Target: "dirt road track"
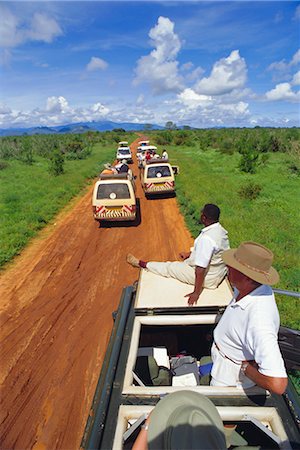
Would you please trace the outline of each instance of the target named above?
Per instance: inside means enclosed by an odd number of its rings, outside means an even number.
[[[95,389],[112,326],[111,314],[117,307],[123,287],[133,283],[138,277],[138,271],[125,263],[125,256],[129,252],[146,259],[177,259],[178,252],[189,247],[192,241],[179,212],[175,198],[159,200],[146,200],[137,179],[137,195],[141,200],[142,223],[136,227],[117,226],[103,229],[92,219],[91,206],[92,186],[70,211],[59,216],[55,227],[43,233],[43,238],[36,240],[1,278],[0,296],[1,320],[1,344],[0,351],[2,392],[0,409],[1,421],[1,449],[72,450],[79,448],[85,424]],[[133,168],[134,173],[138,173],[136,159]],[[137,141],[130,147],[136,149]]]

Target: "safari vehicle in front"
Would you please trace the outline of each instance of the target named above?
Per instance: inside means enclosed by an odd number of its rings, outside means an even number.
[[[133,163],[132,154],[129,146],[119,146],[117,150],[116,158],[118,161],[125,160],[126,160],[127,163]]]
[[[118,148],[120,148],[127,147],[125,148],[129,147],[128,142],[129,141],[120,141],[118,144]]]
[[[172,167],[168,161],[164,159],[152,159],[147,161],[141,171],[140,175],[141,179],[141,183],[146,196],[162,194],[170,194],[175,193],[175,179],[174,172]]]
[[[125,174],[100,175],[99,179],[95,184],[92,199],[93,215],[95,220],[100,221],[133,221],[136,219],[137,209],[137,201],[135,195],[135,191],[136,189],[134,179],[131,174]]]
[[[146,140],[141,140],[143,141],[139,141],[139,144],[137,148],[137,153],[146,151],[148,148],[150,144],[150,141]]]

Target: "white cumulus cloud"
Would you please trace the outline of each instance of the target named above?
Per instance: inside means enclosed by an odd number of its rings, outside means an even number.
[[[203,78],[197,82],[194,88],[197,93],[207,95],[222,95],[230,92],[237,88],[241,88],[245,85],[247,78],[247,67],[244,58],[240,57],[238,50],[234,50],[227,58],[223,58],[216,62],[209,77]]]
[[[0,5],[0,14],[1,18],[0,25],[0,46],[4,48],[14,47],[20,43],[23,39],[22,32],[18,28],[20,20],[8,9]]]
[[[86,70],[89,71],[104,70],[108,67],[108,63],[102,59],[97,57],[95,57],[93,56],[88,64],[87,63]]]
[[[12,112],[11,108],[9,107],[5,104],[4,103],[0,103],[0,115],[4,115],[9,114]]]
[[[6,7],[0,6],[0,14],[1,18],[0,25],[0,46],[4,48],[12,48],[29,41],[40,41],[50,43],[57,37],[64,33],[58,23],[55,19],[44,13],[40,13],[36,12],[29,23],[25,23],[21,18],[14,14]]]
[[[295,74],[294,74],[291,84],[295,86],[298,85],[300,85],[300,71],[299,71]]]
[[[295,53],[290,61],[286,61],[285,59],[279,60],[281,61],[276,61],[272,63],[268,66],[267,71],[269,71],[273,72],[273,81],[281,81],[290,80],[291,76],[291,72],[293,71],[294,67],[298,65],[300,62],[300,49],[298,49],[296,53]]]
[[[56,20],[43,13],[35,13],[33,17],[31,22],[31,26],[27,33],[30,40],[42,41],[47,43],[51,43],[56,37],[62,35],[63,33],[59,25]]]
[[[57,97],[53,96],[52,97],[48,97],[46,107],[46,111],[48,111],[50,113],[61,113],[66,112],[69,108],[67,100],[62,96]]]
[[[298,49],[298,50],[294,55],[290,64],[290,65],[294,66],[292,65],[296,65],[300,63],[300,49]]]
[[[102,117],[106,116],[109,112],[109,108],[108,108],[99,102],[92,105],[91,110],[97,117]]]
[[[275,88],[267,92],[266,92],[265,96],[268,101],[281,101],[298,102],[300,99],[300,91],[296,92],[292,91],[290,83],[285,82],[287,83],[283,83],[277,84]]]
[[[202,105],[206,105],[212,102],[212,97],[210,96],[198,94],[192,89],[188,88],[181,92],[178,96],[179,101],[183,103],[186,107],[191,108],[197,108]]]
[[[136,70],[135,68],[136,76],[134,83],[137,84],[145,82],[150,85],[154,94],[163,94],[169,92],[178,92],[183,86],[183,81],[178,71],[178,62],[176,58],[181,46],[180,40],[174,30],[174,23],[169,19],[165,17],[159,17],[157,24],[150,30],[149,35],[154,48],[149,55],[143,56],[138,60]]]

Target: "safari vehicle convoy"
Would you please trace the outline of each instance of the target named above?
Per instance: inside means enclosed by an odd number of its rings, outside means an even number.
[[[95,184],[92,197],[93,218],[98,221],[133,221],[136,219],[137,211],[137,200],[135,195],[136,189],[134,178],[131,173],[121,173],[117,174],[100,174],[99,179]]]
[[[164,159],[151,159],[148,161],[146,161],[140,172],[140,176],[142,187],[144,191],[146,196],[161,194],[169,194],[175,192],[175,179],[174,172],[172,167],[168,161]]]
[[[196,306],[188,307],[184,296],[190,292],[191,286],[170,278],[164,278],[142,269],[138,282],[134,286],[124,288],[118,309],[114,316],[114,325],[81,445],[85,449],[109,449],[118,450],[131,448],[144,421],[160,399],[170,393],[182,390],[192,390],[207,396],[216,406],[223,422],[232,431],[226,434],[227,447],[231,449],[300,449],[300,410],[299,399],[290,381],[285,394],[281,396],[272,394],[257,386],[245,390],[238,387],[215,387],[209,385],[206,368],[212,342],[212,333],[216,322],[231,298],[231,287],[226,279],[214,290],[204,289]],[[289,354],[288,368],[300,366],[299,353],[288,353],[294,347],[299,348],[300,332],[287,333],[285,329],[280,342],[283,355]],[[184,372],[176,369],[176,363],[180,356],[185,358],[183,365],[177,367]]]

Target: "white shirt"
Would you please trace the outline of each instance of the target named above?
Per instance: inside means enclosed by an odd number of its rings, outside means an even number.
[[[229,243],[227,235],[227,231],[221,226],[219,222],[217,222],[202,229],[201,233],[195,240],[193,249],[189,258],[189,264],[206,268],[210,263],[213,255],[221,251],[227,250],[229,247]],[[220,256],[220,263],[225,266]]]
[[[283,360],[278,343],[278,332],[280,323],[280,319],[273,292],[270,286],[262,285],[237,302],[236,301],[238,291],[234,289],[234,296],[230,303],[227,307],[220,321],[214,331],[214,339],[220,351],[213,344],[212,351],[213,366],[211,374],[213,379],[211,384],[216,385],[238,386],[249,387],[255,384],[240,371],[241,362],[244,360],[254,360],[258,365],[259,372],[266,376],[277,377],[285,377],[287,376]],[[224,357],[224,355],[233,360],[232,361]]]

